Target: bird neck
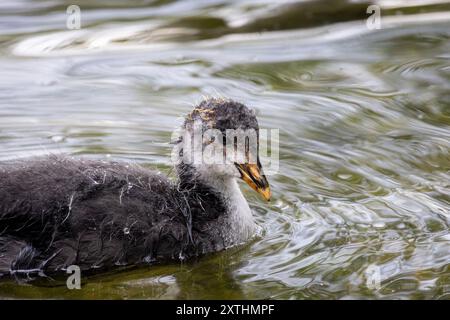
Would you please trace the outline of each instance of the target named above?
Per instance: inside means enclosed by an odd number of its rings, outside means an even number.
[[[252,215],[251,210],[234,177],[220,176],[211,174],[207,176],[199,174],[193,167],[182,163],[177,168],[179,176],[179,186],[181,190],[185,190],[192,196],[188,197],[201,202],[201,207],[205,209],[207,215],[211,215],[211,218],[217,218],[217,221],[225,224],[223,228],[226,234],[226,238],[229,246],[238,244],[246,241],[253,236],[257,228]],[[195,221],[195,216],[192,220]]]

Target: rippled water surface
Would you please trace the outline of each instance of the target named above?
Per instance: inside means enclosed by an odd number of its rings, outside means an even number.
[[[389,298],[450,299],[450,4],[445,1],[375,1],[382,9],[382,30],[369,30],[366,25],[368,3],[361,1],[193,1],[16,0],[0,2],[0,161],[49,153],[65,153],[135,162],[169,172],[170,136],[182,115],[204,96],[225,96],[239,100],[256,109],[262,128],[280,128],[280,171],[269,177],[274,196],[270,204],[265,203],[246,186],[242,187],[265,234],[247,245],[187,263],[122,272],[87,279],[82,290],[69,291],[65,286],[18,285],[8,281],[0,283],[0,298],[265,298],[284,299]],[[66,7],[77,3],[82,9],[82,29],[66,30]],[[381,287],[373,287],[373,272],[378,272]]]

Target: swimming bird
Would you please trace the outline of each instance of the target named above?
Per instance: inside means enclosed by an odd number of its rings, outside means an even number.
[[[149,265],[162,262],[181,261],[218,251],[246,242],[253,236],[257,228],[250,208],[237,183],[238,178],[243,180],[266,199],[270,199],[271,194],[268,182],[263,172],[258,154],[259,140],[259,128],[255,113],[243,104],[231,100],[212,98],[201,102],[186,116],[174,145],[174,154],[176,179],[170,179],[162,174],[134,164],[52,155],[0,164],[0,275],[32,278],[65,271],[72,264],[87,272],[109,270],[115,267]],[[246,132],[244,148],[238,148],[240,136],[236,132]],[[199,161],[195,159],[199,153],[204,157]],[[230,161],[211,161],[215,159]]]

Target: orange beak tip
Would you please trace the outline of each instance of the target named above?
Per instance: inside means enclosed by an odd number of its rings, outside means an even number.
[[[269,188],[265,188],[267,189],[261,189],[257,190],[264,198],[266,201],[270,202],[272,194]]]
[[[262,174],[261,169],[258,165],[246,164],[248,165],[237,165],[238,168],[241,174],[241,179],[246,182],[249,186],[263,197],[266,201],[270,202],[271,196],[272,196],[271,191],[265,176]]]

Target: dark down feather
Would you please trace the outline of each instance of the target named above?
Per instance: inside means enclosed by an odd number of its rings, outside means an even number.
[[[185,259],[202,254],[223,249],[224,243],[218,221],[225,211],[221,197],[199,183],[192,184],[186,183],[184,188],[169,181],[164,175],[126,164],[74,159],[55,156],[51,156],[17,164],[0,166],[0,274],[31,275],[55,272],[75,263],[83,270],[102,269],[120,265],[137,265],[161,261]]]

